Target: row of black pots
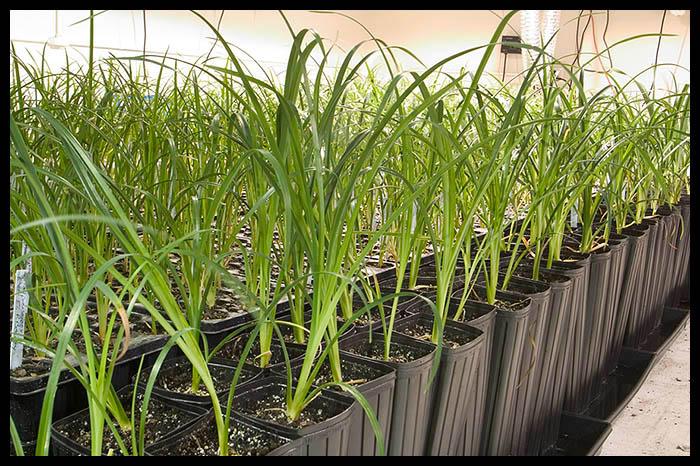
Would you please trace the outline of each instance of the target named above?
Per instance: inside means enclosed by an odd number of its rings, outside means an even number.
[[[20,438],[24,442],[35,442],[39,427],[45,393],[52,361],[48,359],[39,360],[44,367],[40,374],[31,370],[32,361],[27,358],[26,373],[22,375],[10,375],[10,410]],[[112,376],[112,383],[116,390],[130,383],[143,357],[145,367],[153,364],[159,352],[167,340],[167,335],[162,335],[132,332],[128,349],[115,365]],[[67,368],[62,368],[60,374],[54,401],[53,419],[60,419],[86,407],[88,402],[85,389]],[[66,354],[65,361],[73,367],[78,367],[79,363],[71,354]],[[130,322],[132,326],[139,324],[140,316],[133,313]]]
[[[432,316],[421,313],[398,319],[395,327],[398,333],[392,336],[391,350],[398,354],[405,352],[415,354],[411,360],[387,361],[382,360],[383,333],[374,331],[371,343],[368,338],[370,330],[369,326],[343,338],[341,342],[341,352],[344,363],[348,364],[362,362],[364,366],[384,367],[377,377],[362,383],[356,387],[368,400],[380,422],[388,453],[394,455],[456,454],[463,441],[471,394],[475,393],[470,382],[476,380],[476,374],[481,365],[476,362],[486,353],[481,350],[485,338],[483,331],[455,322],[450,322],[446,327],[446,331],[468,336],[469,342],[456,348],[445,348],[441,356],[440,369],[429,391],[427,389],[436,350],[435,345],[406,336],[401,333],[420,321],[422,328],[432,329]],[[347,450],[350,454],[373,455],[377,453],[377,445],[367,417],[363,412],[357,411],[352,416]],[[307,442],[308,451],[320,452],[315,442]],[[239,387],[235,399],[246,396],[247,388]],[[270,376],[250,382],[254,385],[263,385]],[[484,311],[468,313],[483,320]],[[328,439],[318,438],[319,443],[329,445]],[[302,361],[297,359],[294,366],[297,371]],[[277,371],[285,369],[277,365]],[[274,374],[273,368],[269,373]]]
[[[426,354],[408,365],[400,364],[396,366],[398,374],[396,380],[395,393],[399,395],[392,401],[391,433],[387,435],[389,452],[395,454],[423,454],[427,445],[437,448],[434,452],[454,453],[449,450],[468,424],[463,416],[457,416],[463,411],[444,401],[442,409],[430,409],[436,403],[440,404],[436,394],[441,385],[448,385],[454,393],[454,371],[441,372],[438,383],[428,392],[424,389],[432,363],[434,347],[396,334],[394,340],[400,344],[423,345]],[[341,434],[342,427],[327,428],[302,433],[286,432],[289,437],[304,438],[302,450],[309,454],[342,454],[346,452],[344,445],[338,438],[346,438],[346,434]],[[241,388],[242,392],[234,399],[244,399],[249,391],[254,392],[252,387],[270,385],[266,378],[251,382],[248,389]],[[473,364],[476,358],[473,353],[469,363],[464,362],[460,367],[469,369],[461,373],[474,374],[480,365]],[[435,429],[435,421],[450,416],[452,429]],[[489,313],[480,312],[467,313],[480,319]],[[419,317],[427,323],[432,322],[432,317],[425,315]],[[353,338],[363,343],[367,340],[357,333]],[[422,424],[416,421],[431,419],[433,424]],[[269,395],[256,395],[257,399],[268,399]],[[398,322],[396,327],[403,328],[403,322]],[[367,428],[362,439],[367,440]],[[462,406],[466,407],[469,403],[462,401]],[[455,402],[462,397],[453,396]],[[445,358],[445,368],[450,358]],[[444,383],[448,379],[453,383]],[[445,328],[453,328],[450,324]],[[453,373],[448,378],[447,373]],[[472,390],[464,389],[468,393]],[[310,441],[313,436],[316,440]]]
[[[679,294],[685,272],[683,257],[689,253],[688,236],[676,236],[679,217],[673,210],[660,209],[657,218],[645,219],[643,224],[626,228],[621,236],[613,234],[607,247],[595,251],[589,255],[569,258],[570,262],[554,263],[558,274],[574,267],[583,269],[583,286],[573,285],[571,317],[576,322],[568,327],[569,337],[564,339],[565,346],[561,346],[561,357],[571,359],[564,362],[567,375],[562,406],[558,401],[552,405],[557,409],[578,414],[591,414],[604,396],[611,392],[610,385],[618,383],[618,374],[626,370],[626,362],[621,360],[621,354],[628,357],[632,349],[622,346],[630,337],[630,328],[639,329],[637,338],[646,341],[659,330],[665,302],[669,302],[671,293]],[[556,423],[543,430],[534,429],[544,437],[544,442],[530,441],[543,455],[556,439]],[[657,243],[654,235],[661,227],[665,231],[666,245]],[[612,403],[625,401],[618,395],[613,398]],[[637,322],[646,322],[644,326]]]
[[[546,299],[544,289],[508,297],[505,291],[498,296],[505,301],[521,302],[529,295],[528,303],[518,311],[494,308],[494,323],[484,337],[484,347],[472,361],[478,361],[469,372],[477,385],[474,390],[468,390],[468,400],[460,402],[464,410],[424,408],[439,402],[435,394],[440,384],[436,381],[429,392],[407,417],[404,409],[392,411],[391,418],[398,417],[396,424],[385,422],[382,426],[405,425],[405,419],[434,419],[438,412],[449,413],[453,428],[449,433],[428,423],[421,428],[395,428],[386,432],[387,446],[392,454],[424,454],[521,454],[524,442],[526,454],[542,454],[551,451],[561,432],[561,423],[585,409],[574,409],[572,413],[564,412],[572,400],[587,404],[597,396],[590,387],[607,374],[622,351],[622,328],[628,338],[631,317],[640,294],[634,292],[642,280],[634,279],[644,272],[664,269],[645,258],[643,252],[657,251],[650,246],[644,249],[645,230],[645,225],[629,230],[625,238],[613,238],[612,245],[591,255],[557,263],[547,272],[568,277],[571,282],[569,313],[565,311],[566,291],[554,293]],[[674,279],[664,278],[657,302],[669,302],[671,294],[681,295],[678,290],[688,275],[681,246],[671,260],[666,249],[658,245],[659,250],[666,253],[665,264],[673,264]],[[611,290],[599,291],[591,283],[590,277],[609,277],[611,264],[614,277],[621,276]],[[383,290],[394,292],[395,284],[388,273],[382,277]],[[428,281],[417,292],[429,297],[435,294]],[[595,316],[592,311],[594,302],[606,309]],[[376,444],[368,441],[367,454],[376,454]],[[424,271],[430,276],[430,260],[426,260]],[[480,388],[478,381],[488,380],[487,388]],[[596,271],[592,274],[590,264],[596,258]],[[587,352],[598,351],[592,358],[584,358]],[[215,338],[226,332],[229,328],[213,333]],[[412,302],[408,300],[401,305],[402,311]],[[523,349],[520,355],[512,350],[517,347]],[[410,382],[406,385],[422,386],[421,383]],[[413,300],[413,306],[417,306],[422,300]],[[503,343],[511,344],[510,349],[504,349]],[[575,398],[583,390],[583,399]],[[668,226],[667,232],[673,232],[673,226]],[[687,236],[682,237],[688,249]],[[589,344],[595,338],[599,345]],[[662,319],[654,315],[655,323]],[[562,301],[560,308],[553,303]],[[245,391],[242,385],[237,390]]]
[[[10,374],[10,411],[21,441],[31,448],[35,443],[39,427],[51,360],[47,359],[40,361],[48,367],[38,376],[30,367],[23,376]],[[137,333],[132,330],[128,351],[116,362],[111,381],[116,391],[131,383],[137,372],[143,358],[142,367],[147,368],[154,363],[169,337],[162,333],[151,334],[145,333]],[[87,407],[88,401],[85,389],[66,367],[61,372],[55,395],[53,411],[53,419],[60,419],[75,413]],[[238,313],[230,313],[225,319],[203,320],[200,329],[210,342],[210,348],[228,334],[241,325],[252,320],[248,314]],[[151,320],[144,307],[136,306],[129,319],[131,326]],[[182,356],[178,347],[172,347],[167,355],[168,359]],[[286,300],[279,306],[278,315],[283,316],[289,312]],[[68,354],[65,360],[75,368],[79,364]],[[230,350],[242,350],[244,343]],[[34,361],[27,359],[28,366]],[[95,306],[88,302],[88,307]],[[294,349],[288,350],[294,354]]]
[[[647,285],[643,291],[637,309],[630,314],[623,345],[634,348],[643,348],[646,341],[659,326],[666,306],[677,307],[680,303],[680,296],[688,293],[690,224],[689,203],[685,209],[660,209],[658,216],[644,220],[649,228],[649,241],[642,279]],[[680,224],[684,225],[682,237]]]
[[[552,451],[559,437],[561,419],[565,418],[560,407],[563,396],[562,384],[554,381],[565,379],[567,362],[559,349],[569,342],[578,318],[567,311],[569,296],[574,295],[580,307],[584,275],[582,269],[563,262],[564,275],[556,275],[556,271],[550,271],[555,290],[552,294],[550,284],[517,277],[511,280],[510,291],[498,291],[498,304],[492,308],[487,342],[476,370],[481,384],[476,386],[470,396],[468,423],[463,429],[458,454],[469,455],[538,454],[542,451]],[[483,301],[485,287],[476,284],[474,297]],[[433,296],[426,277],[421,293],[427,296]],[[424,312],[430,312],[429,307],[417,299],[414,306],[422,306]],[[570,288],[574,279],[579,286],[574,294]],[[554,439],[541,438],[544,432]],[[453,295],[462,296],[458,287]],[[396,289],[394,281],[388,289]],[[453,298],[455,307],[460,300]],[[546,445],[548,449],[534,446]],[[501,265],[505,267],[506,258]]]
[[[609,374],[617,368],[627,317],[631,312],[633,298],[638,297],[635,288],[639,283],[640,258],[635,255],[644,243],[643,233],[632,229],[621,235],[612,234],[608,245],[589,255],[572,255],[568,261],[555,263],[552,272],[569,276],[572,280],[571,304],[555,310],[549,308],[549,318],[544,312],[543,297],[534,312],[511,313],[497,326],[495,344],[492,351],[491,383],[488,388],[490,421],[485,422],[481,454],[545,454],[556,447],[562,415],[568,410],[567,416],[584,413],[593,401],[599,398]],[[682,264],[673,263],[668,249],[657,246],[656,273],[669,268],[673,272],[660,277],[656,290],[656,320],[652,320],[652,327],[658,327],[660,303],[668,300],[669,289],[679,282],[682,276]],[[671,223],[673,218],[661,208],[662,218]],[[677,231],[674,226],[665,224],[667,232]],[[538,358],[527,356],[541,348]],[[559,303],[566,304],[566,298],[559,293]],[[500,342],[512,344],[508,347],[499,346]],[[545,329],[540,319],[548,321]],[[522,348],[522,354],[511,348]],[[532,298],[538,293],[526,293]],[[680,246],[673,250],[684,251]]]

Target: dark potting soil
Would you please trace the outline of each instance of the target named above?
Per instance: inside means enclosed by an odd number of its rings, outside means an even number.
[[[228,443],[229,447],[228,456],[264,456],[287,442],[286,440],[251,427],[232,418],[229,425]],[[200,428],[175,442],[152,453],[162,456],[220,456],[217,426],[213,417]]]
[[[48,358],[29,358],[25,357],[20,367],[10,370],[10,376],[15,378],[34,377],[49,373],[52,366],[52,359]]]
[[[234,338],[223,346],[214,356],[230,359],[239,360],[250,336],[245,333]],[[254,366],[260,367],[260,344],[259,339],[257,336],[246,357],[245,362]],[[284,354],[281,348],[275,344],[273,339],[269,364],[271,365],[285,362]],[[290,359],[303,353],[303,351],[286,346],[287,352]]]
[[[430,341],[432,336],[433,326],[432,322],[431,324],[417,320],[413,320],[409,326],[405,327],[397,328],[396,331],[408,336],[425,341]],[[455,330],[446,326],[443,330],[443,344],[450,348],[456,348],[468,343],[473,340],[469,335],[454,331]]]
[[[364,312],[353,320],[353,324],[357,326],[364,326],[376,323],[381,322],[383,313],[385,319],[388,321],[393,304],[394,299],[388,299]],[[357,300],[353,300],[353,313],[357,313],[359,311],[366,305],[364,302]],[[399,296],[398,303],[400,305],[414,298],[414,296]],[[346,321],[339,307],[338,312],[338,321],[339,327]],[[399,309],[397,311],[397,317],[400,317],[404,315],[403,310]]]
[[[203,383],[200,382],[198,391],[193,393],[192,388],[192,364],[187,360],[181,360],[172,365],[160,370],[155,384],[156,386],[172,392],[187,394],[192,394],[199,396],[209,396],[209,393]],[[209,371],[212,377],[215,389],[217,393],[229,390],[235,371],[235,367],[227,367],[214,364],[209,364]],[[238,380],[238,385],[249,379],[253,375],[243,369],[240,374]],[[149,372],[141,376],[141,380],[147,380]]]
[[[290,421],[286,413],[286,387],[280,384],[272,384],[263,399],[252,399],[248,397],[243,397],[235,400],[233,410],[260,419],[264,421],[299,430],[309,426],[317,424],[338,415],[345,407],[340,407],[336,404],[330,403],[325,397],[317,397],[304,408],[297,419]]]
[[[221,287],[216,290],[215,303],[212,307],[205,305],[202,314],[202,320],[216,320],[228,318],[231,313],[243,313],[247,311],[246,307],[234,290],[225,287]],[[172,293],[181,309],[185,312],[186,307],[185,302],[177,286],[174,285],[171,287]],[[158,310],[162,310],[162,307],[158,301],[154,299],[154,305]]]
[[[493,304],[496,307],[501,310],[510,311],[516,311],[522,309],[526,307],[528,303],[528,298],[520,300],[514,301],[504,301],[500,299],[496,298]],[[488,303],[485,291],[483,293],[483,297],[481,292],[474,289],[468,298],[481,302]]]
[[[561,283],[565,282],[569,280],[568,278],[562,275],[557,274],[546,271],[540,269],[538,277],[538,281],[542,281],[548,283]],[[524,266],[516,268],[514,275],[528,279],[532,279],[532,266]]]
[[[163,438],[177,429],[196,419],[198,415],[167,405],[156,398],[150,397],[144,432],[144,444],[149,445]],[[91,445],[91,432],[89,416],[86,412],[85,416],[78,417],[68,424],[59,424],[58,429],[63,435],[89,450]],[[104,429],[102,454],[122,455],[123,454],[109,427],[105,425]],[[127,449],[131,449],[131,432],[123,430],[118,424],[117,429]],[[132,392],[125,392],[119,396],[121,401],[129,413]],[[136,405],[135,409],[137,424],[140,418],[143,396],[140,392],[136,398]],[[138,424],[134,428],[139,429]]]
[[[382,361],[384,361],[384,341],[376,337],[371,340],[373,341],[363,340],[352,345],[344,346],[342,349],[354,354]],[[417,348],[402,344],[392,341],[389,350],[389,357],[387,361],[399,363],[414,361],[429,354],[431,350],[427,348]]]
[[[383,372],[373,367],[360,363],[341,358],[341,371],[343,382],[352,386],[362,384],[375,379],[383,375]],[[319,386],[325,383],[333,382],[334,381],[330,366],[326,360],[321,367],[314,381],[315,385]],[[345,391],[341,386],[331,386],[330,388],[337,391]],[[298,374],[300,366],[296,368]]]

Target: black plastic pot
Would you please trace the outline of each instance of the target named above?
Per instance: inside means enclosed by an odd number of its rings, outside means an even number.
[[[496,312],[496,307],[483,302],[467,299],[464,303],[463,311],[458,321],[466,323],[471,327],[476,328],[482,331],[484,340],[475,356],[475,362],[476,368],[474,377],[473,389],[467,392],[467,398],[464,410],[464,423],[455,454],[459,456],[474,456],[478,454],[482,436],[482,427],[486,402],[486,389],[488,381],[488,374],[493,328]],[[432,318],[433,313],[428,304],[418,300],[415,304],[406,310],[410,312],[422,312]],[[456,311],[460,308],[461,296],[450,298],[447,318],[454,320]]]
[[[231,412],[229,423],[229,456],[300,456],[304,448],[304,439],[291,439],[271,429],[266,429],[262,426],[252,424],[235,412]],[[213,456],[218,454],[217,428],[212,409],[190,426],[169,438],[157,442],[145,449],[145,456],[193,456],[193,451],[195,456]]]
[[[647,225],[639,225],[637,228],[629,227],[623,230],[628,239],[628,249],[627,260],[624,268],[617,313],[613,329],[611,347],[611,365],[607,368],[608,374],[612,371],[617,364],[622,347],[625,333],[632,310],[637,309],[640,304],[639,296],[642,285],[641,279],[642,271],[646,255],[649,234]]]
[[[653,331],[657,327],[660,317],[663,312],[663,297],[664,278],[667,271],[663,268],[666,266],[666,243],[668,236],[668,219],[664,216],[656,215],[657,230],[655,239],[654,250],[652,257],[653,262],[651,279],[648,283],[651,289],[651,294],[647,304],[647,308],[642,330],[643,339],[646,339]]]
[[[155,361],[168,340],[169,335],[140,335],[135,337],[132,335],[127,352],[116,362],[112,377],[112,385],[118,390],[123,387],[129,385],[138,372],[142,357],[143,361],[142,367],[147,367],[155,363]],[[167,357],[173,357],[179,350],[179,348],[173,352],[172,348]]]
[[[401,292],[409,291],[421,295],[428,297],[434,296],[436,292],[437,282],[435,276],[423,275],[418,275],[415,288],[409,288],[408,277],[404,277],[401,288],[398,290]],[[397,281],[395,276],[389,276],[378,281],[380,290],[383,295],[387,295],[396,292],[396,287]],[[422,266],[421,269],[426,270]]]
[[[582,347],[583,324],[588,285],[590,256],[573,253],[568,253],[568,261],[553,261],[550,268],[545,267],[547,261],[542,261],[541,270],[567,277],[571,280],[570,296],[568,309],[563,313],[562,332],[554,360],[551,388],[546,390],[544,403],[543,408],[539,415],[543,419],[539,422],[542,427],[535,432],[541,431],[540,445],[532,445],[541,453],[554,446],[559,436],[559,424],[566,399],[571,397],[579,389],[580,362]],[[531,265],[531,261],[525,259],[525,263]],[[545,400],[551,396],[549,403]]]
[[[344,381],[356,381],[353,385],[367,401],[379,423],[385,444],[390,432],[394,390],[396,377],[395,369],[379,361],[359,357],[353,354],[340,352],[341,368]],[[348,456],[378,456],[380,452],[378,442],[369,418],[363,409],[356,409],[351,418],[350,434],[348,450]],[[323,383],[330,382],[332,378],[329,364],[326,359],[315,381],[315,385],[320,385],[319,375]],[[292,366],[292,376],[296,379],[304,360],[298,360]],[[286,376],[286,370],[276,375]]]
[[[286,399],[287,383],[286,378],[271,375],[254,381],[243,390],[233,397],[232,409],[254,425],[259,425],[277,432],[289,438],[304,438],[301,456],[343,456],[347,455],[349,443],[349,435],[351,418],[355,409],[360,409],[358,404],[351,398],[331,390],[323,390],[304,410],[323,410],[327,418],[318,423],[299,428],[262,419],[253,415],[252,411],[257,404],[266,400],[277,399],[282,402]]]
[[[523,455],[527,446],[527,441],[532,425],[532,412],[534,408],[536,391],[540,389],[537,373],[543,362],[542,353],[536,349],[544,347],[545,333],[549,320],[551,293],[551,286],[547,283],[514,276],[509,281],[508,289],[516,291],[531,299],[531,308],[528,316],[526,341],[522,348],[522,355],[520,363],[519,374],[515,392],[513,421],[509,429],[512,428],[510,452],[506,454],[517,455]],[[505,275],[499,274],[499,286]]]
[[[434,398],[427,444],[426,456],[456,456],[462,437],[462,432],[466,423],[466,410],[470,395],[475,390],[485,390],[485,386],[479,387],[475,386],[479,353],[484,343],[484,332],[461,322],[446,320],[443,333],[445,343],[440,354],[440,364],[434,387]],[[408,331],[418,326],[432,332],[435,318],[425,313],[418,313],[402,319],[396,322],[394,331],[412,336]],[[448,345],[447,341],[456,341],[455,346]]]
[[[674,230],[670,236],[669,240],[670,246],[670,269],[667,284],[666,294],[664,304],[666,306],[674,306],[674,301],[679,280],[683,254],[681,233],[682,225],[682,208],[680,204],[674,204],[672,208],[674,219]]]
[[[584,407],[591,402],[595,394],[599,360],[602,349],[602,335],[606,314],[605,309],[609,285],[611,257],[611,249],[606,246],[595,251],[591,254],[590,273],[587,302],[585,311],[582,362],[581,367],[583,371],[581,380],[582,390],[582,399]]]
[[[244,324],[250,322],[253,318],[250,313],[242,311],[231,311],[223,309],[219,306],[216,310],[220,317],[212,319],[203,318],[200,323],[200,331],[210,339],[218,342],[227,334]],[[133,306],[134,311],[143,315],[150,316],[150,313],[146,307],[138,303]]]
[[[10,375],[10,411],[19,433],[22,441],[32,441],[36,439],[45,391],[49,373],[38,376],[14,377]],[[167,340],[167,335],[137,333],[133,331],[127,350],[115,364],[111,380],[113,386],[117,390],[131,383],[131,379],[136,373],[142,357],[144,358],[144,365],[152,364]],[[62,369],[56,392],[53,409],[53,419],[58,419],[77,412],[87,407],[87,398],[84,387],[73,376],[68,369]],[[65,361],[77,368],[77,363],[72,355],[66,354]],[[143,317],[138,314],[132,314],[129,321],[134,325]],[[46,361],[49,365],[52,361]]]
[[[52,428],[52,451],[55,456],[90,456],[90,445],[83,445],[74,439],[65,435],[62,431],[62,427],[73,424],[81,426],[89,430],[90,422],[90,415],[88,408],[53,422]],[[161,413],[158,408],[158,404],[163,408],[169,410],[178,421],[179,425],[162,436],[146,443],[144,448],[158,441],[166,439],[188,427],[206,414],[207,410],[199,406],[172,401],[161,397],[153,392],[148,408],[149,418],[158,419]],[[134,387],[130,385],[120,389],[117,393],[125,408],[130,406]],[[136,415],[136,423],[140,418],[140,405],[137,404]],[[138,393],[144,394],[143,388],[139,388]],[[129,434],[125,434],[121,437],[124,439]],[[115,451],[116,455],[122,452]]]
[[[508,291],[497,291],[496,299],[502,302],[513,304],[520,303],[517,309],[506,309],[502,304],[496,303],[496,315],[494,324],[493,339],[489,369],[489,377],[480,454],[492,456],[509,454],[510,450],[515,412],[517,386],[520,380],[520,369],[524,347],[527,341],[529,316],[532,308],[532,300],[524,294]],[[476,284],[473,290],[480,296],[486,296],[485,287]]]
[[[690,299],[689,292],[689,269],[690,247],[691,224],[690,215],[690,196],[685,194],[681,196],[681,212],[683,223],[681,248],[682,252],[682,262],[678,279],[677,289],[672,306],[677,307],[683,304],[689,304]]]
[[[648,229],[647,248],[645,253],[641,253],[644,261],[640,264],[639,283],[636,295],[637,299],[636,306],[631,307],[624,338],[623,345],[632,348],[637,348],[641,346],[648,334],[645,324],[648,320],[648,316],[651,308],[651,296],[652,290],[653,272],[655,261],[655,250],[658,225],[656,219],[644,219],[643,224]]]
[[[599,391],[599,387],[603,385],[608,374],[613,370],[617,363],[614,357],[616,353],[613,349],[614,332],[623,280],[628,256],[628,236],[621,234],[611,233],[608,245],[611,251],[610,267],[606,302],[602,309],[603,313],[599,360],[597,370],[593,370],[593,398]]]
[[[349,328],[343,334],[339,339],[347,338],[357,332],[367,332],[370,328],[373,330],[380,330],[383,325],[380,309],[375,306],[363,314],[357,316]],[[398,319],[408,315],[406,309],[417,299],[415,295],[409,296],[399,296],[395,318]],[[391,311],[394,299],[389,299],[380,303],[387,325],[389,321]],[[370,303],[366,303],[356,296],[352,301],[353,315]],[[339,305],[338,310],[338,330],[346,322]],[[394,290],[382,290],[383,295],[394,293]]]
[[[461,289],[465,284],[465,268],[464,263],[462,259],[458,259],[453,278],[453,290]],[[424,277],[433,279],[437,279],[437,269],[434,263],[430,264],[422,265],[419,269],[419,277]]]
[[[681,217],[680,212],[676,207],[672,208],[664,205],[659,208],[657,213],[661,215],[664,221],[665,227],[665,234],[661,243],[661,254],[662,266],[659,279],[661,289],[656,306],[657,306],[656,318],[654,324],[654,329],[660,324],[664,307],[669,300],[675,279],[676,262],[677,240],[680,229]]]
[[[543,332],[543,337],[540,342],[540,346],[535,349],[535,355],[537,362],[532,372],[528,377],[532,377],[533,391],[529,394],[533,398],[528,406],[528,410],[525,414],[525,419],[527,436],[525,441],[518,445],[517,454],[522,455],[539,455],[543,449],[544,435],[554,409],[552,405],[554,391],[565,381],[560,378],[556,378],[556,364],[562,343],[562,339],[566,336],[566,324],[569,320],[571,309],[571,291],[573,282],[571,278],[557,273],[550,269],[540,268],[539,273],[539,280],[548,283],[551,289],[546,323]],[[520,274],[524,277],[531,277],[534,269],[529,265],[521,265],[515,270],[515,274]]]
[[[478,454],[483,436],[483,428],[486,405],[486,389],[488,382],[490,361],[493,338],[493,330],[496,313],[496,307],[486,303],[468,300],[466,304],[467,311],[464,320],[471,326],[484,331],[484,342],[478,356],[475,384],[475,388],[469,396],[465,410],[465,424],[462,437],[458,449],[458,455],[467,456],[474,456]]]
[[[49,373],[38,376],[14,377],[10,375],[10,412],[22,442],[36,442]],[[68,369],[62,369],[55,395],[53,410],[53,419],[59,419],[79,411],[87,406],[87,396],[83,387]],[[73,359],[67,355],[66,360]]]
[[[189,380],[192,376],[192,365],[186,356],[181,356],[164,361],[159,371],[153,391],[168,399],[199,405],[208,409],[212,404],[211,396],[207,393],[201,395],[169,389],[163,382],[164,377],[175,377],[184,375]],[[237,367],[238,361],[230,359],[213,357],[207,365],[216,385],[220,384],[223,388],[216,393],[217,397],[221,399],[228,396],[230,386]],[[243,390],[247,384],[263,375],[263,369],[244,363],[235,390]],[[145,384],[150,374],[150,369],[142,372],[140,384]],[[205,389],[203,385],[200,380],[200,389]]]
[[[666,271],[664,268],[666,265],[666,243],[668,236],[668,218],[657,214],[654,219],[657,221],[657,231],[653,257],[652,277],[649,285],[652,289],[646,312],[643,329],[643,338],[646,339],[648,335],[652,333],[657,324],[657,322],[663,307],[661,303],[664,292],[664,284]]]
[[[681,296],[683,293],[684,284],[689,260],[689,218],[690,204],[688,198],[681,197],[680,202],[675,207],[678,211],[680,216],[678,232],[675,238],[675,243],[676,247],[675,254],[676,255],[674,276],[666,305],[672,307],[678,307],[681,302]]]
[[[378,360],[396,370],[396,377],[392,409],[390,433],[385,441],[387,454],[391,456],[423,456],[427,439],[432,403],[432,390],[427,390],[436,351],[435,345],[413,339],[402,334],[394,333],[391,338],[391,354],[403,349],[413,355],[413,359],[403,362],[383,360],[384,336],[379,332],[372,332],[372,338],[370,343],[367,333],[358,333],[340,342],[340,350],[371,360]]]
[[[290,343],[285,343],[284,350],[280,342],[273,337],[270,350],[271,354],[270,360],[268,366],[264,369],[266,374],[286,365],[284,351],[285,349],[290,362],[304,357],[305,351],[305,345]],[[215,355],[215,357],[227,359],[239,360],[250,336],[250,332],[246,331],[237,335],[225,343]],[[255,339],[246,358],[245,363],[258,367],[260,359],[257,357],[260,353],[259,334]],[[208,348],[213,349],[211,341]]]
[[[567,250],[562,250],[562,261],[553,261],[549,269],[554,273],[569,277],[572,281],[570,312],[565,315],[563,335],[555,362],[553,390],[551,404],[551,412],[546,414],[547,419],[544,426],[541,449],[545,449],[558,440],[558,424],[560,420],[562,410],[581,404],[581,380],[583,373],[582,367],[584,360],[584,331],[585,313],[588,297],[588,285],[590,277],[590,255],[571,252]],[[524,263],[532,265],[531,261],[526,258]]]

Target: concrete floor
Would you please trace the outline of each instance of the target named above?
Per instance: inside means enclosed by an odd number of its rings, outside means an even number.
[[[600,456],[690,456],[690,320],[674,342],[665,352],[650,372],[645,382],[613,424],[611,433],[600,451]]]

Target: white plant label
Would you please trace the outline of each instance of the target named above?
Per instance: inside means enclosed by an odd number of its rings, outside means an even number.
[[[29,294],[26,290],[28,280],[31,275],[31,270],[17,270],[15,274],[15,291],[13,312],[12,331],[12,336],[24,336],[25,320],[29,302]],[[10,346],[10,370],[18,368],[22,365],[23,353],[23,343],[16,341],[11,341]]]
[[[417,219],[418,211],[417,213],[418,208],[417,201],[414,201],[412,214],[411,229],[411,234],[414,235],[417,223]]]
[[[577,228],[578,224],[578,213],[577,215],[578,200],[574,200],[574,206],[571,208],[570,219],[571,228],[573,229]]]

